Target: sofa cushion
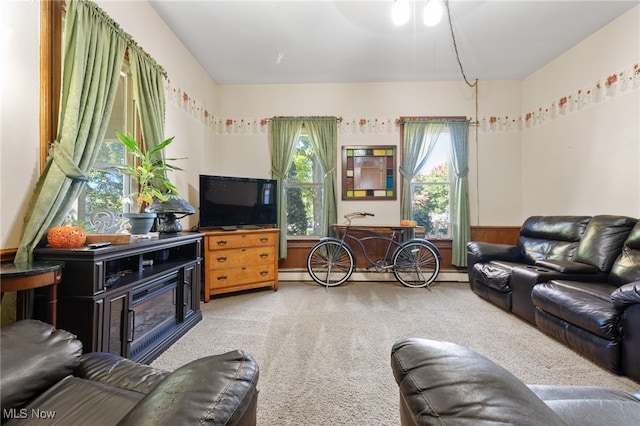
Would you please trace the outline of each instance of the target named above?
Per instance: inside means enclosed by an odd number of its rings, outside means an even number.
[[[552,260],[539,260],[535,262],[535,265],[544,267],[566,274],[594,274],[599,271],[597,267],[592,265],[587,264],[568,260]]]
[[[609,340],[616,340],[620,338],[618,327],[619,313],[610,300],[610,293],[616,289],[605,283],[590,283],[573,281],[555,280],[550,282],[535,285],[532,291],[532,299],[534,304],[542,310],[573,325]]]
[[[621,425],[635,425],[640,424],[640,400],[629,394],[617,390],[592,386],[563,386],[541,385],[529,385],[530,389],[552,409],[565,422],[570,425],[582,425],[586,424],[599,425],[605,425],[613,423]]]
[[[67,376],[31,402],[26,407],[27,416],[23,419],[18,418],[3,424],[3,426],[11,426],[15,423],[22,426],[31,424],[35,426],[44,424],[53,426],[82,425],[115,425],[145,396],[142,394],[92,381],[71,376]],[[48,418],[46,422],[37,416],[44,416]]]
[[[138,363],[111,353],[92,352],[84,354],[80,357],[80,366],[73,372],[76,376],[108,385],[125,389],[144,394],[148,394],[153,388],[167,377],[171,373],[147,365]]]
[[[592,218],[588,224],[584,233],[580,241],[573,260],[586,264],[592,265],[596,267],[601,271],[608,272],[621,251],[623,244],[637,221],[631,217],[607,215],[599,215]]]
[[[80,356],[82,352],[82,345],[75,335],[63,330],[56,329],[51,325],[35,320],[22,320],[5,327],[0,328],[2,349],[2,354],[0,358],[1,384],[1,407],[5,409],[21,407],[30,400],[73,372],[74,368],[78,365]]]
[[[517,246],[521,248],[525,262],[531,264],[540,259],[565,259],[572,260],[580,240],[591,217],[587,216],[532,216],[525,220],[521,228]]]
[[[640,222],[638,222],[631,231],[626,239],[621,253],[612,266],[609,278],[609,282],[616,287],[620,286],[627,283],[640,280]]]

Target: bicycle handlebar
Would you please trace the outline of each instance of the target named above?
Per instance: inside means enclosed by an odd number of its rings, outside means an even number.
[[[350,213],[344,215],[344,216],[347,220],[350,223],[353,218],[363,218],[367,216],[375,216],[374,214],[366,212],[352,212]]]
[[[351,218],[361,216],[359,217],[371,216],[375,216],[374,214],[366,212],[352,212],[344,215],[345,218]]]

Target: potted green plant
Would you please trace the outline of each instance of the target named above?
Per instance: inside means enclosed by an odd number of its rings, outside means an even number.
[[[170,170],[184,170],[169,163],[179,158],[162,159],[161,151],[174,141],[174,137],[168,138],[153,148],[145,151],[141,149],[137,140],[132,136],[116,132],[118,139],[136,158],[136,164],[119,166],[119,169],[125,174],[135,177],[138,182],[138,191],[133,192],[126,197],[134,201],[137,208],[137,213],[124,213],[123,216],[129,219],[131,227],[130,234],[145,234],[149,232],[157,215],[147,211],[155,200],[165,201],[174,196],[178,196],[177,189],[167,178],[165,173]],[[138,221],[145,223],[138,227]]]

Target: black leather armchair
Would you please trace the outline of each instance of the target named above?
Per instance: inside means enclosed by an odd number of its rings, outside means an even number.
[[[250,355],[241,351],[233,351],[196,360],[172,372],[163,371],[109,353],[89,353],[82,355],[82,344],[72,334],[35,320],[23,320],[1,329],[1,389],[3,425],[43,424],[43,417],[47,417],[47,425],[177,425],[181,424],[256,425],[258,365]]]

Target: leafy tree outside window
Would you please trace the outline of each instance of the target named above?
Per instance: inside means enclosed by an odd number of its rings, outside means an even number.
[[[420,173],[414,178],[411,184],[413,205],[413,219],[417,221],[419,226],[425,227],[425,237],[435,239],[451,238],[451,204],[453,179],[451,175],[452,171],[450,156],[450,141],[449,134],[442,132],[436,142],[436,146]]]
[[[321,236],[323,192],[323,171],[308,135],[303,132],[297,141],[295,153],[284,184],[287,200],[287,226],[286,231],[288,237],[298,237]]]

